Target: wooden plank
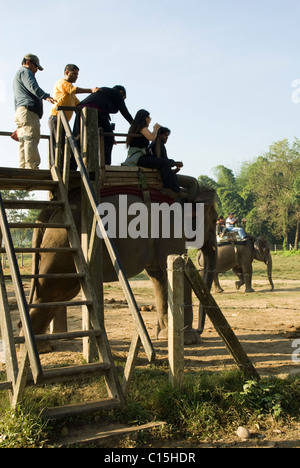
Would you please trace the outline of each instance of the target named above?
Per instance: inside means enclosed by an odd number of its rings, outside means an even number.
[[[8,200],[4,199],[3,201],[5,208],[10,209],[41,209],[45,208],[49,209],[53,209],[53,210],[63,206],[64,205],[60,202],[56,201],[32,200]]]
[[[29,312],[21,279],[18,264],[16,258],[13,244],[9,229],[1,194],[0,192],[0,225],[11,274],[13,279],[13,283],[21,319],[23,332],[26,338],[26,345],[33,374],[36,380],[42,371],[38,353],[29,314]]]
[[[183,385],[184,373],[184,267],[185,269],[184,259],[180,256],[174,255],[170,255],[167,260],[168,278],[168,339],[169,361],[169,381],[173,387],[181,389]]]
[[[35,190],[54,190],[57,184],[53,181],[44,180],[17,179],[19,178],[11,179],[6,179],[0,178],[0,189],[11,190],[13,186],[13,190],[24,190],[28,191]]]
[[[28,222],[9,222],[8,224],[10,229],[17,228],[15,229],[28,228],[48,228],[55,229],[60,228],[69,229],[70,225],[63,223],[56,223]]]
[[[125,396],[127,395],[129,391],[129,387],[134,368],[140,347],[142,343],[139,335],[137,330],[136,330],[133,337],[130,347],[124,371],[122,385],[123,391]]]
[[[258,373],[246,354],[237,338],[223,314],[204,282],[192,261],[187,255],[184,256],[185,264],[185,275],[189,282],[194,292],[201,303],[206,308],[206,312],[213,325],[225,344],[228,350],[241,370],[246,375],[251,378],[258,379],[260,378]]]
[[[107,447],[113,439],[143,431],[150,431],[156,428],[162,427],[167,423],[158,421],[156,422],[152,422],[140,425],[128,426],[112,423],[114,424],[96,423],[90,422],[80,427],[76,426],[73,430],[71,426],[67,436],[61,436],[53,441],[56,447],[61,448],[81,445],[80,446],[95,444],[100,445],[103,447]]]
[[[115,399],[107,399],[109,400],[104,400],[92,402],[82,402],[75,404],[50,408],[46,409],[42,412],[42,416],[48,418],[54,418],[52,419],[62,418],[70,416],[74,416],[80,414],[86,414],[92,412],[103,410],[113,409],[119,407],[120,407],[120,402]]]
[[[49,334],[35,335],[36,342],[41,341],[46,341],[51,340],[49,341],[58,340],[69,340],[77,338],[81,338],[87,336],[101,336],[102,332],[101,330],[97,330],[91,329],[93,330],[79,330],[60,333],[53,333]],[[14,339],[15,344],[21,344],[25,342],[25,341],[24,337],[19,335],[20,336],[15,336]]]
[[[64,301],[54,302],[40,303],[36,303],[28,304],[29,309],[30,308],[35,308],[35,309],[39,308],[58,307],[71,306],[88,305],[88,306],[93,304],[93,301],[89,300],[85,300],[81,301],[77,300],[79,301]]]
[[[50,248],[35,248],[27,247],[29,248],[23,247],[19,247],[21,248],[14,248],[14,252],[17,253],[39,253],[52,252],[67,253],[76,252],[77,249],[74,247],[70,247]],[[6,249],[4,248],[0,248],[0,252],[2,253],[6,253]]]

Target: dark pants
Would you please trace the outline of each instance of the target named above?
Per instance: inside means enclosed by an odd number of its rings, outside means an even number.
[[[107,165],[111,165],[112,150],[114,142],[114,136],[104,136],[104,142],[105,164]],[[104,132],[108,133],[112,133],[112,128],[111,126],[109,114],[104,113],[98,111],[98,128],[102,128]],[[80,114],[76,112],[76,116],[74,124],[73,132],[75,137],[80,136]]]
[[[56,143],[57,121],[57,116],[50,116],[48,122],[49,127],[50,131],[50,137],[49,160],[49,164],[51,168],[55,163],[55,155]],[[63,165],[64,157],[65,134],[65,132],[64,127],[62,130],[62,145],[60,149],[61,155],[61,159]],[[70,169],[72,170],[76,170],[77,166],[73,153],[71,154],[70,163]]]
[[[160,170],[164,187],[172,190],[175,192],[179,192],[180,190],[176,175],[171,169],[169,160],[164,158],[159,158],[155,156],[141,156],[138,161],[137,165],[142,167],[151,168],[155,168]]]

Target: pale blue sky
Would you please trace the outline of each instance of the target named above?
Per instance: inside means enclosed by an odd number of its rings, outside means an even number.
[[[29,52],[38,55],[45,70],[36,74],[39,86],[52,94],[54,83],[63,76],[65,63],[75,63],[81,68],[77,85],[83,87],[123,85],[127,88],[127,105],[133,116],[140,107],[150,111],[153,123],[158,122],[172,129],[168,145],[168,156],[184,162],[182,173],[196,176],[203,175],[213,176],[212,169],[220,163],[238,172],[241,162],[251,160],[267,150],[270,144],[284,138],[300,137],[300,104],[292,102],[293,81],[300,78],[299,56],[300,32],[300,0],[209,1],[197,0],[153,0],[148,3],[136,0],[73,0],[31,1],[29,9],[23,0],[1,2],[0,57],[0,130],[11,131],[15,130],[12,81],[24,55]],[[1,166],[17,166],[17,144],[8,138],[0,137]],[[41,129],[43,134],[48,134],[48,118],[51,105],[45,101]],[[113,163],[118,164],[126,158],[125,146],[118,146],[113,152]],[[126,132],[129,126],[120,115],[113,118],[118,132]],[[45,143],[41,142],[42,169],[47,167],[47,154]]]

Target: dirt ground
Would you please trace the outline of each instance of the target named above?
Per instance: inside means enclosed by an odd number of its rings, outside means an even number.
[[[246,294],[241,290],[236,292],[233,277],[220,279],[224,292],[220,294],[214,294],[215,299],[251,361],[261,376],[277,376],[281,377],[300,374],[300,318],[299,313],[300,279],[274,281],[275,289],[271,292],[266,279],[254,280],[253,286],[256,292]],[[124,295],[118,284],[113,283],[105,286],[105,325],[113,354],[116,359],[123,360],[127,358],[128,350],[133,335],[134,327],[133,317],[127,307]],[[208,319],[199,345],[185,346],[185,370],[213,371],[217,372],[236,367],[236,364]],[[252,447],[300,447],[300,423],[296,422],[293,427],[275,428],[271,426],[262,431],[252,428],[252,433],[259,433],[256,439],[251,437],[248,442],[241,442],[235,434],[220,441],[218,446]],[[168,355],[167,343],[156,339],[156,323],[155,304],[151,281],[142,275],[140,279],[130,281],[137,303],[142,309],[142,315],[156,353],[156,362],[167,363]],[[47,364],[63,362],[81,362],[81,342],[54,342],[54,353],[42,355],[42,363]],[[68,311],[68,330],[80,329],[81,325],[81,310],[74,308]],[[136,365],[147,365],[146,357],[142,349]],[[198,300],[194,296],[195,328],[197,325]]]

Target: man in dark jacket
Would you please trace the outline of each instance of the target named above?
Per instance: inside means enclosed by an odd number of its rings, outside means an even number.
[[[98,128],[102,128],[104,132],[112,133],[112,127],[110,121],[110,114],[116,114],[120,112],[130,125],[133,119],[125,104],[126,95],[126,91],[124,87],[116,84],[113,88],[103,87],[96,93],[91,94],[80,103],[77,107],[87,107],[96,108],[98,112]],[[105,164],[110,165],[111,163],[111,156],[114,139],[113,135],[111,136],[105,136],[104,140],[105,152]],[[73,131],[76,138],[80,133],[80,113],[77,112]]]

